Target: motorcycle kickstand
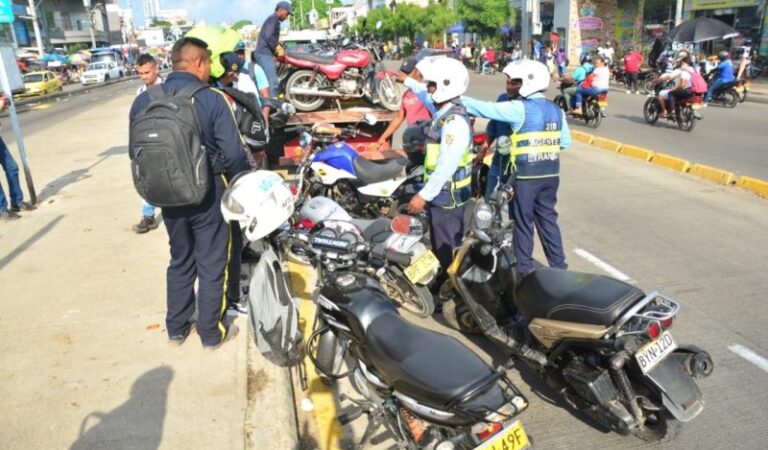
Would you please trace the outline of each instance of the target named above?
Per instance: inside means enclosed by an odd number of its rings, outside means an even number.
[[[365,430],[361,439],[357,445],[355,446],[355,450],[363,450],[367,442],[372,436],[375,431],[379,429],[382,424],[381,413],[380,411],[372,412],[368,411],[369,416],[369,420]]]

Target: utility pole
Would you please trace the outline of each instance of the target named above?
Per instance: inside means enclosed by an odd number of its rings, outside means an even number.
[[[676,5],[675,26],[679,26],[682,22],[683,4],[684,0],[676,0]]]
[[[37,48],[41,59],[44,53],[43,50],[43,46],[41,34],[37,16],[37,8],[34,0],[29,0],[29,6],[30,14],[32,19],[35,37],[37,44]]]
[[[530,30],[529,11],[529,0],[522,0],[521,5],[521,14],[522,18],[521,25],[521,50],[523,54],[522,57],[528,60],[530,53],[529,47],[531,38]]]

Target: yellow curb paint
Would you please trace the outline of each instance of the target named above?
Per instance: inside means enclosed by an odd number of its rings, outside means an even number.
[[[631,145],[623,145],[619,148],[618,153],[634,158],[646,161],[646,162],[650,161],[655,154],[653,151],[643,148]]]
[[[571,130],[571,136],[574,140],[588,144],[592,144],[595,139],[595,136],[591,134],[576,130]]]
[[[651,162],[654,164],[671,169],[678,171],[684,172],[688,172],[691,166],[690,162],[686,160],[661,153],[657,153],[652,157]]]
[[[323,383],[312,364],[308,362],[306,372],[308,389],[304,394],[313,402],[314,410],[308,415],[314,416],[319,438],[318,449],[339,449],[342,433],[341,425],[337,421],[336,401],[334,395],[333,388]],[[316,276],[312,267],[288,261],[288,270],[290,275],[292,294],[300,299],[299,312],[299,324],[304,336],[305,343],[312,332],[312,325],[314,321],[316,306],[310,299],[315,286]]]
[[[758,179],[750,177],[744,176],[740,176],[736,183],[737,186],[744,189],[750,190],[759,195],[763,197],[768,197],[768,182]]]
[[[600,148],[615,152],[619,151],[623,144],[617,141],[611,139],[596,137],[592,143],[592,145],[596,146]]]
[[[734,183],[735,175],[734,173],[709,166],[701,164],[694,164],[691,168],[689,173],[695,176],[712,181],[720,184],[727,185]]]

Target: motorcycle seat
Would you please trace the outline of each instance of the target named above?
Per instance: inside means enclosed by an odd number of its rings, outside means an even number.
[[[404,158],[396,158],[384,160],[371,160],[361,157],[356,157],[353,162],[353,166],[358,180],[364,185],[376,183],[404,176],[405,174],[405,169],[408,164],[408,159]]]
[[[353,219],[351,222],[361,230],[366,240],[372,244],[378,244],[384,242],[388,237],[392,235],[391,223],[390,219],[381,218],[377,219]]]
[[[613,324],[623,312],[645,295],[640,289],[627,283],[605,276],[547,268],[542,268],[534,271],[523,279],[517,291],[517,307],[527,321],[537,318],[606,326]]]
[[[313,53],[294,51],[286,51],[287,55],[293,58],[312,62],[320,64],[333,64],[336,59],[336,53],[324,54]]]
[[[366,338],[371,366],[374,372],[396,390],[424,404],[440,407],[460,399],[471,391],[494,383],[498,378],[497,373],[471,350],[452,337],[415,326],[394,313],[384,313],[375,318],[366,329]]]

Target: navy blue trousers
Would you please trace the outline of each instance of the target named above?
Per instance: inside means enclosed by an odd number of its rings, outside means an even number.
[[[223,319],[226,311],[228,283],[231,276],[228,269],[233,244],[229,227],[224,220],[220,208],[221,199],[225,189],[224,182],[217,176],[212,190],[203,202],[195,207],[163,208],[162,212],[169,239],[171,258],[167,271],[167,306],[166,327],[170,337],[186,332],[190,326],[190,321],[195,311],[195,281],[198,280],[197,305],[198,312],[197,331],[204,345],[216,345],[227,335]]]
[[[567,269],[560,230],[557,221],[558,215],[555,209],[559,184],[559,177],[549,177],[551,178],[516,180],[514,187],[515,192],[512,207],[512,212],[516,225],[513,233],[514,241],[514,248],[518,270],[522,274],[527,274],[533,270],[533,261],[532,257],[534,242],[533,238],[535,225],[547,260],[550,267]]]
[[[430,219],[432,248],[444,272],[449,267],[453,259],[453,251],[460,246],[464,233],[464,218],[465,206],[451,209],[430,206]]]

